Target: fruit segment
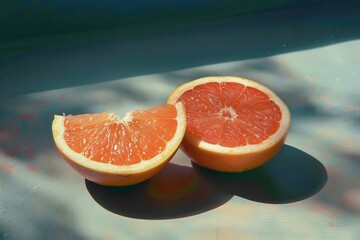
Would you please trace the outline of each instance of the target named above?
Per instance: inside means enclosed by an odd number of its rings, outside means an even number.
[[[119,118],[112,114],[105,113],[85,114],[65,117],[65,128],[64,137],[67,144],[74,151],[81,154],[90,159],[98,162],[115,164],[116,165],[130,165],[151,159],[160,153],[166,148],[167,142],[173,138],[177,128],[177,112],[175,106],[171,105],[165,105],[145,110],[138,110],[128,114],[122,119]]]
[[[258,144],[265,140],[279,129],[280,123],[282,117],[280,108],[271,100],[267,94],[253,87],[233,82],[210,82],[198,85],[192,89],[186,91],[180,96],[178,100],[184,103],[187,112],[188,132],[198,139],[211,144],[217,144],[226,147],[233,147]]]

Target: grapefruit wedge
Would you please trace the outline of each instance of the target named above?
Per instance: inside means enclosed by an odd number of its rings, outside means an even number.
[[[177,103],[173,105],[169,104],[159,106],[144,110],[137,110],[126,114],[124,118],[121,118],[112,113],[99,113],[63,116],[55,115],[52,126],[52,130],[54,141],[60,153],[73,168],[84,177],[93,182],[104,185],[121,186],[136,184],[145,180],[151,177],[161,170],[170,160],[177,150],[184,136],[186,127],[186,115],[184,107],[182,103]]]
[[[270,89],[256,82],[243,78],[231,76],[212,76],[198,79],[184,84],[175,89],[168,99],[169,104],[181,102],[185,105],[187,120],[186,132],[181,148],[194,162],[204,167],[223,172],[237,172],[246,171],[258,167],[272,158],[284,144],[290,125],[290,113],[284,102]]]

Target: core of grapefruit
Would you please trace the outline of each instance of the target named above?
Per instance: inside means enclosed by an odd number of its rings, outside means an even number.
[[[52,126],[53,137],[58,150],[68,163],[78,172],[87,179],[96,183],[104,185],[122,186],[135,184],[150,178],[162,169],[170,160],[177,150],[184,136],[186,128],[186,115],[184,107],[181,103],[163,105],[144,110],[137,110],[126,114],[125,117],[121,118],[112,113],[101,113],[87,114],[63,116],[55,115]]]
[[[181,101],[185,106],[187,118],[187,129],[181,147],[184,152],[196,163],[204,167],[223,172],[237,172],[246,171],[258,167],[272,158],[284,144],[290,125],[290,113],[286,105],[273,91],[259,83],[239,77],[229,76],[212,76],[198,79],[184,84],[175,89],[168,99],[168,104],[174,104]]]

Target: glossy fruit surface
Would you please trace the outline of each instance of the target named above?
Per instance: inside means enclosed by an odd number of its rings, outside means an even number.
[[[244,78],[229,76],[216,76],[198,79],[181,85],[167,98],[170,105],[181,101],[185,106],[187,118],[187,129],[182,145],[182,149],[193,161],[202,166],[215,170],[227,172],[239,172],[256,168],[271,159],[280,149],[283,145],[290,125],[290,113],[284,102],[270,89],[256,82]]]
[[[83,176],[89,180],[100,184],[121,186],[134,184],[145,180],[151,177],[163,168],[170,160],[177,150],[184,136],[186,125],[186,116],[183,104],[179,103],[172,105],[168,104],[159,106],[144,110],[137,110],[126,114],[125,118],[121,118],[112,113],[100,113],[63,116],[55,115],[52,127],[53,137],[58,150],[71,166]]]

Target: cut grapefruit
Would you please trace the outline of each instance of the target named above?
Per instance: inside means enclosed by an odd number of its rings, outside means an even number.
[[[184,103],[187,117],[187,129],[181,147],[184,152],[196,163],[204,167],[223,172],[238,172],[250,170],[263,164],[273,157],[283,145],[290,125],[290,113],[284,102],[272,91],[259,83],[243,78],[231,76],[216,76],[201,78],[184,84],[175,89],[168,99],[169,104],[180,102]]]
[[[112,113],[99,113],[63,116],[55,115],[52,126],[53,137],[56,145],[59,151],[71,166],[78,172],[87,179],[96,183],[104,185],[122,186],[135,184],[143,181],[153,176],[165,166],[170,160],[177,150],[184,136],[186,127],[186,115],[184,107],[182,103],[178,103],[173,105],[169,104],[155,107],[145,110],[137,110],[126,114],[124,118],[121,118]]]

